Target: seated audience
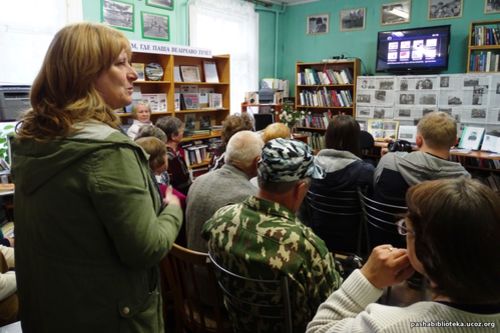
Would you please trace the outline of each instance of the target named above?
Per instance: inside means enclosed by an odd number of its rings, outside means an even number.
[[[190,176],[184,157],[184,150],[179,146],[184,134],[184,124],[179,118],[169,116],[160,118],[156,123],[156,126],[162,130],[167,135],[167,143],[166,143],[169,161],[168,170],[171,185],[177,190],[186,195],[192,182]]]
[[[265,144],[266,143],[273,139],[279,138],[290,139],[291,137],[291,132],[289,127],[283,123],[279,122],[278,122],[270,124],[266,127],[262,133],[262,138]]]
[[[225,153],[225,164],[219,169],[207,173],[197,178],[190,188],[187,198],[186,222],[187,240],[188,248],[201,252],[207,252],[207,242],[201,236],[202,225],[220,208],[230,203],[237,203],[242,201],[251,195],[257,194],[257,188],[250,183],[249,179],[257,175],[257,164],[260,159],[263,143],[258,134],[250,131],[240,131],[231,137],[227,145]]]
[[[134,140],[140,128],[145,125],[151,125],[152,123],[150,119],[151,115],[151,111],[150,107],[148,103],[143,101],[139,101],[133,105],[131,114],[133,119],[133,123],[127,131],[127,135],[133,140]]]
[[[326,172],[325,178],[317,179],[313,177],[310,190],[318,195],[327,197],[333,195],[337,192],[349,190],[354,191],[358,188],[372,188],[374,167],[360,158],[360,126],[350,115],[337,115],[332,118],[325,133],[325,144],[326,148],[321,150],[316,157],[315,163]],[[346,239],[344,235],[355,233],[359,226],[360,216],[345,216],[337,215],[332,222],[332,216],[318,210],[307,209],[309,224],[317,235],[324,240],[330,250],[341,250],[353,253],[356,249],[357,239]]]
[[[155,137],[160,140],[165,144],[167,142],[167,138],[165,133],[159,128],[154,125],[146,125],[141,127],[138,131],[136,136],[135,136],[134,140],[145,137]]]
[[[213,154],[210,164],[209,169],[211,171],[221,168],[224,163],[224,155],[226,148],[226,146],[232,136],[236,133],[240,131],[247,130],[252,130],[253,126],[253,122],[251,118],[245,113],[241,114],[237,114],[233,115],[228,115],[222,123],[223,126],[221,135],[222,143],[217,150]]]
[[[278,138],[270,141],[264,146],[258,167],[259,191],[256,196],[251,196],[241,203],[226,206],[218,210],[203,226],[203,237],[207,239],[209,251],[228,269],[237,273],[255,278],[268,279],[276,279],[283,274],[288,276],[293,320],[294,332],[304,332],[306,325],[311,319],[320,303],[325,300],[329,293],[340,286],[340,277],[335,268],[332,256],[321,239],[314,234],[311,229],[302,224],[295,214],[300,206],[309,186],[309,177],[321,172],[313,163],[314,158],[309,147],[302,142]],[[249,326],[253,332],[277,332],[282,323],[270,323],[261,317],[249,315],[235,318],[239,324],[234,331],[248,331]]]
[[[394,152],[385,154],[380,160],[374,174],[374,199],[383,202],[404,205],[404,199],[407,189],[411,186],[427,180],[464,176],[471,177],[460,163],[449,161],[449,149],[457,143],[457,128],[455,120],[445,112],[432,112],[425,115],[418,123],[416,141],[418,151],[409,153],[403,152]]]
[[[360,270],[356,270],[320,307],[314,319],[309,323],[307,333],[322,332],[473,332],[492,332],[500,327],[500,253],[497,242],[500,237],[500,201],[498,195],[486,186],[476,181],[461,177],[454,179],[446,179],[423,182],[410,188],[406,196],[409,211],[407,216],[399,222],[399,232],[407,237],[407,249],[397,249],[389,245],[381,245],[375,248],[365,265]],[[398,283],[411,275],[415,269],[429,279],[432,301],[419,302],[404,308],[387,306],[374,303],[382,294],[384,288]],[[437,323],[465,325],[463,327],[452,326],[433,327]],[[466,324],[489,325],[465,327]]]

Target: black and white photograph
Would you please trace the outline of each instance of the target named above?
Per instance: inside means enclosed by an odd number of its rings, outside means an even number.
[[[399,99],[399,104],[408,105],[413,105],[415,101],[415,96],[416,95],[412,94],[402,93],[404,94],[400,94]]]
[[[478,85],[479,83],[479,79],[464,79],[464,83],[463,86],[466,87],[473,87]]]
[[[358,94],[357,97],[357,102],[360,103],[370,103],[371,99],[371,96],[367,94]]]
[[[386,25],[406,23],[410,22],[411,6],[411,0],[402,1],[383,4],[381,8],[381,24]]]
[[[452,113],[452,109],[450,108],[439,108],[438,111],[446,113],[450,115],[451,117]]]
[[[484,8],[484,12],[485,14],[500,13],[500,0],[485,0]]]
[[[488,97],[484,95],[487,94],[487,86],[483,86],[479,85],[478,86],[474,86],[473,93],[472,101],[472,105],[483,105],[484,101],[482,100]]]
[[[428,0],[428,18],[432,20],[433,19],[443,19],[458,18],[462,16],[463,4],[463,0]]]
[[[170,37],[169,30],[169,17],[165,15],[162,15],[145,12],[141,12],[142,30],[142,37],[145,38],[165,41],[169,41]]]
[[[374,112],[373,118],[376,119],[383,119],[385,116],[385,109],[381,108],[376,108],[375,107]]]
[[[411,117],[411,109],[399,109],[398,112],[398,116],[401,117]]]
[[[173,8],[173,0],[146,0],[146,5],[160,8],[172,10]]]
[[[309,34],[323,34],[328,33],[329,29],[329,15],[327,14],[318,14],[320,15],[316,15],[308,16],[307,18],[306,33]]]
[[[449,77],[447,76],[441,76],[440,79],[440,88],[449,88]]]
[[[433,84],[432,80],[428,79],[420,79],[422,80],[418,80],[416,85],[416,89],[433,89]]]
[[[437,101],[436,95],[434,94],[424,94],[419,97],[419,104],[422,105],[436,105]]]
[[[382,102],[385,102],[386,100],[386,91],[382,90],[379,90],[375,91],[375,100]]]
[[[101,10],[101,21],[105,24],[115,27],[122,30],[134,31],[134,5],[132,4],[114,0],[103,0]]]
[[[476,119],[485,119],[486,117],[486,109],[479,109],[473,108],[471,111],[471,118]]]
[[[359,108],[358,111],[358,116],[363,117],[369,117],[371,113],[371,110],[368,108]]]
[[[429,108],[424,108],[422,111],[422,116],[424,116],[429,113],[436,111],[435,109]]]
[[[496,94],[500,94],[500,83],[497,83],[496,90]]]
[[[448,105],[462,105],[462,99],[461,101],[460,97],[456,96],[448,96]]]
[[[403,91],[407,91],[408,89],[408,81],[404,79],[400,81],[400,90]]]
[[[357,8],[355,9],[348,9],[340,11],[340,31],[344,31],[363,30],[365,26],[365,20],[366,8]]]
[[[390,81],[380,81],[379,85],[379,89],[384,90],[393,90],[394,88],[394,81],[392,80]]]

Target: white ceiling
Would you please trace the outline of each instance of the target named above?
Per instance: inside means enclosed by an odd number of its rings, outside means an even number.
[[[281,5],[280,4],[290,5],[294,5],[306,3],[315,2],[320,0],[262,0],[265,2]]]

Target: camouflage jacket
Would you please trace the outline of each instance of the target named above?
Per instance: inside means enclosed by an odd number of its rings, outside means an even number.
[[[320,304],[336,289],[340,286],[341,279],[335,268],[332,256],[322,240],[314,234],[312,230],[301,223],[295,214],[280,204],[251,196],[241,203],[226,206],[218,210],[211,219],[206,222],[203,229],[203,237],[207,239],[209,250],[226,269],[244,276],[261,279],[275,279],[284,274],[288,276],[293,320],[294,332],[304,332],[307,324],[311,320]],[[235,327],[236,331],[271,332],[278,331],[279,325],[239,315],[240,327]]]

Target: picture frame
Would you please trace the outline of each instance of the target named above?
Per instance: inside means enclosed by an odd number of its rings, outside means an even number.
[[[484,7],[484,13],[487,14],[500,13],[500,0],[485,0]]]
[[[325,34],[329,32],[329,14],[316,14],[318,15],[313,15],[307,16],[306,25],[306,34],[310,35]]]
[[[358,8],[344,9],[340,11],[340,31],[349,31],[364,30],[365,26],[366,8],[362,7],[363,8]]]
[[[134,32],[134,4],[120,1],[116,0],[101,0],[101,23],[114,27],[121,30],[130,31]]]
[[[382,3],[381,10],[381,25],[392,25],[396,24],[409,23],[411,15],[411,0],[407,0],[405,1],[401,1],[383,4]]]
[[[146,0],[146,5],[159,8],[170,10],[173,10],[174,6],[174,0]]]
[[[201,79],[200,70],[199,66],[195,66],[181,65],[180,70],[183,82],[201,82]]]
[[[463,0],[428,0],[428,18],[429,20],[458,18],[462,17],[463,7]]]
[[[142,37],[146,39],[150,39],[164,41],[170,41],[170,35],[169,26],[170,20],[168,15],[164,15],[142,11],[141,12],[141,21]]]

